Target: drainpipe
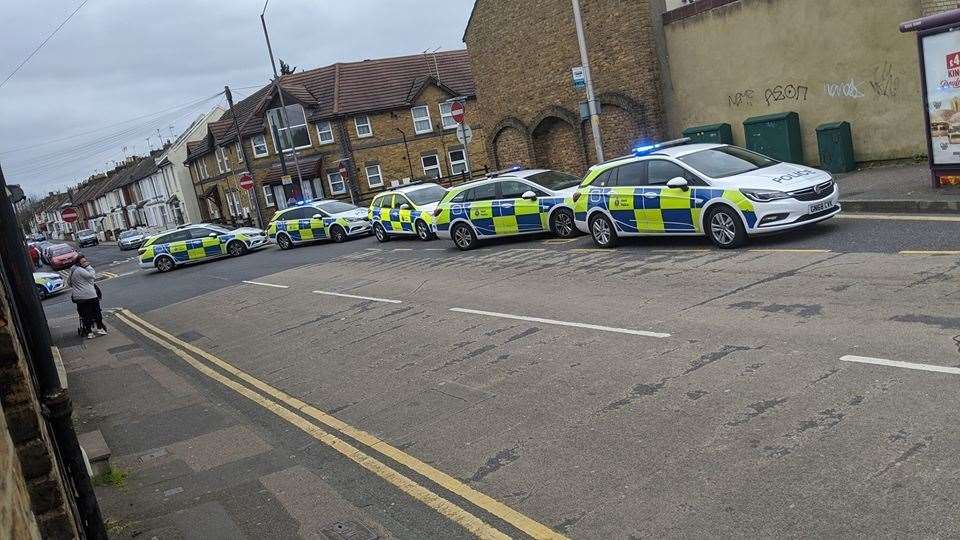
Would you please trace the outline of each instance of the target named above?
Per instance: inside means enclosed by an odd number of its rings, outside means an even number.
[[[406,159],[408,163],[409,173],[410,171],[410,176],[411,182],[414,177],[413,170],[408,148],[407,139],[405,133],[402,129],[398,127],[397,129],[401,134],[405,150]]]

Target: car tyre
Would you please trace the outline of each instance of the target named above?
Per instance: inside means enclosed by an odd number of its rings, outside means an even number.
[[[743,223],[738,213],[728,206],[723,205],[714,208],[708,213],[706,223],[707,234],[714,245],[721,249],[733,249],[741,247],[747,243],[747,234]]]
[[[574,223],[574,215],[572,211],[566,208],[560,208],[553,213],[550,220],[550,229],[553,234],[561,238],[571,238],[576,234],[577,230]]]
[[[241,241],[237,240],[233,240],[227,244],[227,251],[230,256],[235,257],[240,256],[246,253],[247,249],[246,245]]]
[[[609,218],[605,215],[601,213],[596,213],[589,219],[589,228],[594,244],[599,248],[606,249],[615,247],[618,242],[618,237],[614,228]]]
[[[42,300],[46,299],[48,297],[48,293],[45,287],[44,287],[40,285],[35,285],[36,289],[38,293],[39,298]]]
[[[379,242],[383,243],[388,241],[391,239],[381,224],[378,223],[374,225],[374,234]]]
[[[429,228],[426,223],[422,220],[417,220],[415,226],[416,232],[419,239],[423,241],[428,241],[433,239],[433,233],[430,232]]]
[[[451,236],[457,248],[463,251],[467,251],[473,249],[476,245],[478,241],[476,235],[470,226],[463,223],[457,223],[451,230]]]
[[[282,250],[289,250],[296,246],[287,234],[282,233],[277,235],[277,239],[276,239],[278,247]]]
[[[169,272],[175,268],[175,262],[171,257],[167,256],[160,256],[155,259],[154,264],[157,270],[162,273]]]
[[[345,231],[342,226],[337,225],[333,225],[330,230],[331,236],[332,241],[336,243],[342,243],[347,239],[347,235]]]

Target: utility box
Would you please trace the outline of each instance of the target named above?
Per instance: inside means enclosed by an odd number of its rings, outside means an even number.
[[[803,153],[799,117],[796,112],[787,112],[748,118],[743,122],[746,144],[747,148],[781,161],[796,163],[803,163]]]
[[[839,173],[853,171],[856,166],[853,149],[851,127],[847,121],[822,124],[816,128],[820,163],[820,167],[832,173]]]
[[[684,137],[690,138],[693,142],[698,143],[733,144],[732,130],[730,124],[722,123],[690,127],[682,131]]]

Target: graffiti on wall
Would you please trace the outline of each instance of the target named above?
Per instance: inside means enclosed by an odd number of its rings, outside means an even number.
[[[728,103],[731,108],[739,108],[742,106],[753,106],[755,93],[752,89],[748,89],[728,95]]]
[[[771,88],[767,88],[764,93],[764,98],[768,106],[778,102],[787,101],[803,102],[807,100],[807,96],[809,89],[808,87],[800,84],[788,84],[786,85],[777,85]]]
[[[842,79],[838,82],[828,82],[824,84],[824,93],[826,97],[843,99],[884,98],[895,98],[901,93],[901,78],[895,73],[893,64],[884,62],[873,68],[866,82],[858,82],[856,78]],[[819,94],[810,95],[809,87],[802,83],[778,84],[759,90],[753,88],[739,89],[732,93],[727,94],[728,107],[737,109],[746,107],[750,108],[758,104],[765,104],[769,107],[785,102],[803,102]]]
[[[895,75],[893,69],[893,65],[888,62],[884,63],[875,67],[870,82],[871,87],[878,97],[887,97],[892,98],[897,96],[899,92],[900,78]]]
[[[826,83],[825,88],[827,95],[831,97],[843,97],[857,99],[866,97],[859,88],[855,80],[851,78],[849,82],[833,83]]]

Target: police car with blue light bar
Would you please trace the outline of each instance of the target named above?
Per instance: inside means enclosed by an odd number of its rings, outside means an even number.
[[[707,235],[719,248],[736,248],[744,245],[751,236],[794,229],[829,219],[840,212],[838,187],[829,173],[801,165],[782,162],[737,146],[718,144],[690,144],[689,138],[636,148],[633,154],[591,167],[572,199],[577,229],[591,235],[596,245],[602,248],[614,247],[619,237],[653,235]]]

